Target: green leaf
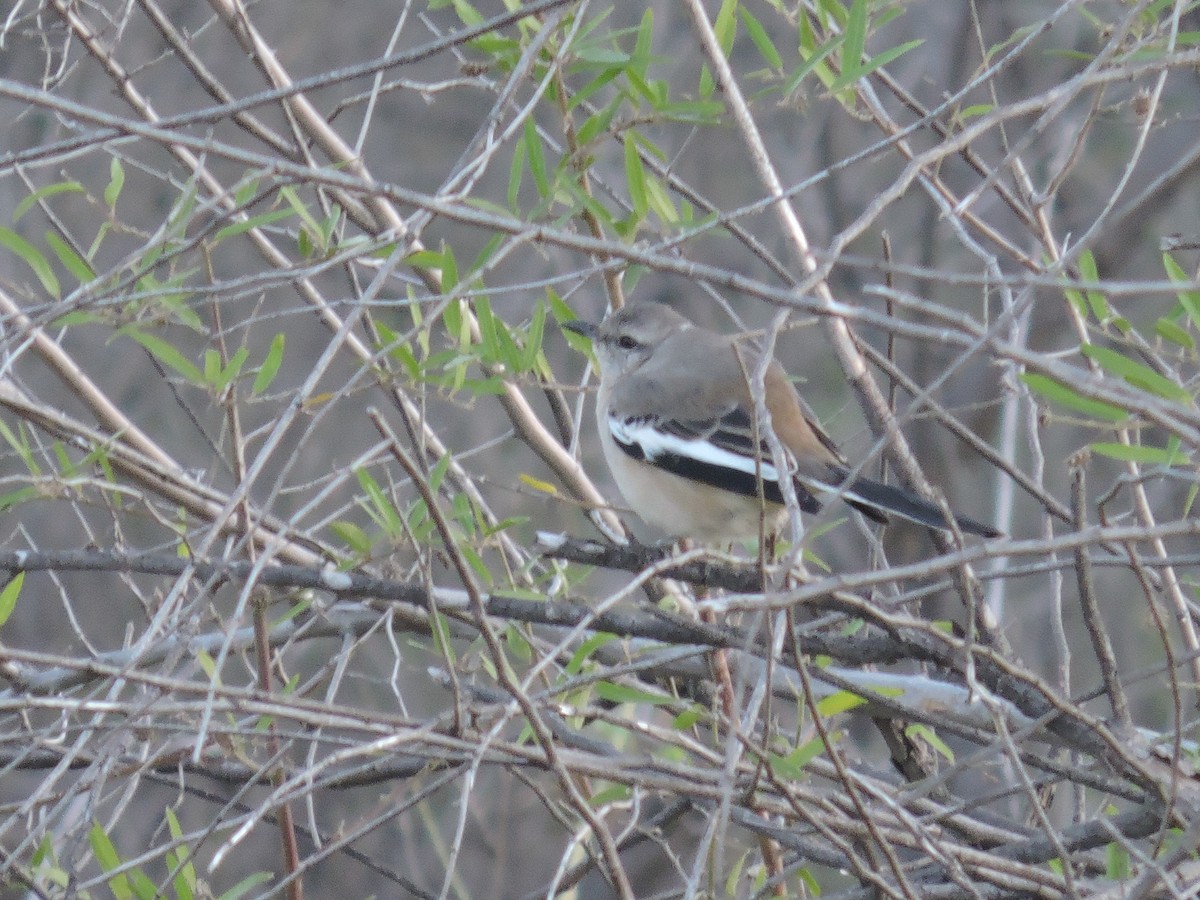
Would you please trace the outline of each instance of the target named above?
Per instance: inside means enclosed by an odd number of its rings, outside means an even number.
[[[370,503],[366,510],[375,522],[390,536],[394,538],[403,535],[404,531],[401,517],[388,495],[366,469],[359,468],[355,472],[356,476]]]
[[[592,795],[588,801],[591,806],[598,808],[603,806],[628,800],[631,794],[631,787],[623,784],[617,784],[606,787]]]
[[[736,14],[738,6],[738,0],[722,0],[721,7],[715,19],[713,29],[722,53],[728,57],[736,35]],[[708,98],[713,92],[715,85],[712,74],[707,65],[702,68],[698,91],[699,97]]]
[[[802,777],[804,768],[823,751],[825,746],[822,738],[818,736],[797,748],[785,756],[778,756],[772,755],[772,765],[777,775],[792,780],[796,780]],[[830,740],[835,743],[840,739],[842,733],[839,731],[829,732]]]
[[[1196,350],[1196,340],[1189,334],[1187,330],[1169,318],[1159,318],[1155,325],[1155,332],[1165,339],[1179,346],[1189,350]]]
[[[43,254],[35,247],[11,229],[0,227],[0,245],[5,247],[25,261],[38,278],[46,292],[56,298],[60,297],[60,285],[49,263]]]
[[[94,324],[104,322],[104,318],[100,314],[87,310],[76,310],[55,318],[52,323],[54,328],[62,328],[84,324]]]
[[[89,842],[96,860],[102,871],[110,872],[118,868],[121,864],[121,859],[115,847],[100,825],[96,822],[89,832]],[[123,873],[109,878],[107,883],[116,900],[134,900],[134,894],[127,876]]]
[[[963,123],[970,119],[982,116],[991,113],[995,108],[995,104],[986,103],[967,105],[956,113],[956,122]]]
[[[552,289],[547,288],[546,293],[546,297],[551,313],[556,321],[560,324],[569,321],[578,320],[579,316],[574,311],[558,293]]]
[[[643,15],[637,31],[637,38],[628,69],[644,80],[652,56],[653,44],[653,31],[654,19],[652,7],[648,6]]]
[[[526,151],[524,141],[516,143],[513,147],[513,152],[510,167],[506,198],[508,209],[516,213],[519,209],[518,204],[519,195],[525,163]]]
[[[1161,397],[1190,405],[1192,398],[1191,394],[1186,390],[1147,366],[1108,348],[1085,343],[1080,346],[1080,351],[1084,356],[1097,362],[1104,370],[1121,378],[1133,385]]]
[[[676,225],[680,220],[679,214],[673,204],[669,193],[661,181],[656,176],[648,175],[646,179],[646,189],[650,208],[661,221],[670,225]]]
[[[586,148],[599,137],[607,132],[614,116],[621,103],[621,98],[617,98],[587,118],[580,127],[577,134],[577,141],[580,147]]]
[[[279,188],[279,194],[286,202],[300,219],[304,226],[299,236],[302,240],[306,234],[310,240],[319,240],[323,235],[323,228],[300,198],[295,188],[290,185],[285,185]],[[327,248],[321,244],[320,248],[323,252]]]
[[[451,640],[452,635],[446,618],[441,612],[430,615],[431,632],[434,638],[438,651],[452,667],[455,663],[456,653]]]
[[[0,512],[5,512],[24,503],[35,500],[43,496],[42,492],[35,486],[28,486],[0,495]]]
[[[218,393],[226,390],[238,377],[249,355],[249,349],[243,346],[237,349],[226,365],[218,374],[213,386]]]
[[[807,17],[802,17],[802,36],[806,32],[812,41],[801,41],[800,54],[804,61],[800,67],[790,76],[783,89],[784,97],[795,91],[806,76],[815,69],[820,69],[819,74],[823,81],[827,80],[832,83],[828,68],[823,61],[844,43],[844,34],[837,35],[824,43],[819,48],[815,46],[815,38],[812,34]]]
[[[1195,326],[1200,327],[1200,291],[1185,289],[1179,289],[1176,295]],[[1168,254],[1164,253],[1163,258],[1164,267],[1170,280],[1177,284],[1190,283],[1192,280],[1178,263]]]
[[[1116,881],[1126,881],[1132,876],[1132,869],[1128,850],[1116,841],[1106,845],[1105,850],[1106,861],[1105,872],[1106,878]]]
[[[386,341],[388,355],[400,362],[407,372],[408,376],[414,381],[420,381],[422,376],[420,364],[408,343],[397,341]]]
[[[90,282],[95,279],[95,273],[91,266],[68,244],[52,231],[46,231],[45,240],[65,268],[82,284]]]
[[[36,477],[41,475],[41,469],[31,448],[23,425],[18,424],[16,433],[0,418],[0,437],[16,452],[31,474]]]
[[[1178,448],[1164,448],[1141,445],[1128,445],[1117,442],[1095,442],[1090,445],[1090,449],[1097,454],[1120,461],[1151,465],[1173,466],[1181,464],[1189,459],[1188,455],[1180,452]]]
[[[544,199],[549,199],[551,192],[550,182],[547,173],[541,140],[537,132],[536,123],[531,115],[525,120],[523,143],[528,164],[540,196]]]
[[[1086,289],[1085,296],[1089,307],[1096,320],[1103,323],[1108,321],[1111,316],[1111,310],[1103,293],[1093,289]],[[1098,270],[1093,253],[1089,250],[1085,250],[1079,257],[1078,266],[1081,275],[1086,282],[1099,283]]]
[[[52,196],[66,192],[73,192],[86,193],[83,185],[75,181],[67,181],[49,185],[35,191],[21,201],[16,207],[12,215],[12,221],[15,223],[35,205]]]
[[[816,703],[817,713],[823,717],[829,717],[865,704],[865,698],[848,691],[842,690],[826,697]]]
[[[1086,415],[1092,418],[1110,422],[1122,422],[1130,418],[1130,413],[1123,409],[1105,402],[1082,396],[1072,389],[1047,376],[1034,373],[1022,373],[1021,380],[1037,393],[1053,402]]]
[[[600,681],[595,684],[597,696],[606,701],[616,703],[627,703],[661,705],[667,705],[675,702],[674,698],[658,693],[651,692],[634,687],[618,684],[608,681]]]
[[[234,197],[235,204],[239,207],[246,206],[257,196],[259,183],[259,178],[255,176],[250,176],[235,190]]]
[[[459,271],[453,251],[448,245],[443,247],[440,285],[442,294],[450,294],[459,285]]]
[[[738,11],[745,29],[761,55],[770,67],[776,70],[781,70],[783,66],[782,59],[762,24],[755,18],[745,6],[741,6]]]
[[[648,202],[646,192],[644,168],[639,154],[633,132],[631,130],[626,136],[624,144],[625,171],[629,194],[635,218],[639,221],[644,218],[648,209]]]
[[[499,329],[507,330],[502,322],[498,323],[496,317],[492,311],[489,300],[485,297],[480,297],[475,300],[474,306],[480,337],[480,345],[482,352],[482,359],[485,363],[494,364],[502,361],[497,333]]]
[[[507,239],[506,235],[498,233],[489,238],[472,263],[469,271],[473,273],[480,272],[492,258],[500,247]],[[504,215],[507,211],[497,206],[493,211]]]
[[[444,252],[425,249],[409,254],[404,260],[405,264],[414,268],[421,269],[440,269],[444,263]]]
[[[6,623],[14,611],[22,588],[25,575],[25,571],[19,571],[0,591],[0,627]]]
[[[582,668],[584,662],[598,649],[616,638],[616,634],[601,632],[597,632],[581,644],[565,667],[566,674],[572,676],[578,675]]]
[[[257,215],[244,217],[216,231],[215,240],[219,241],[242,234],[257,228],[265,227],[278,221],[291,218],[296,214],[289,208],[282,208],[267,211]]]
[[[685,730],[691,727],[706,716],[706,710],[698,704],[694,704],[676,716],[672,721],[672,728],[679,730]]]
[[[956,761],[954,752],[940,737],[932,728],[920,723],[915,723],[908,726],[905,730],[905,734],[912,738],[921,738],[952,765]]]
[[[728,56],[732,48],[736,35],[736,16],[739,4],[737,0],[723,0],[721,7],[714,23],[714,32],[718,40],[719,45],[724,55]]]
[[[428,482],[431,492],[436,493],[440,490],[452,461],[452,454],[447,452],[441,456],[431,470]]]
[[[519,370],[525,372],[533,369],[542,350],[547,312],[546,306],[540,302],[535,305],[534,312],[524,338],[524,350],[519,363]]]
[[[353,522],[342,520],[331,523],[330,528],[333,533],[346,544],[351,551],[359,555],[368,556],[371,551],[372,542],[363,529]]]
[[[923,44],[924,39],[915,39],[884,51],[872,57],[863,65],[858,74],[859,78],[866,76],[889,64],[896,59]],[[836,83],[832,90],[838,90]]]
[[[244,878],[228,890],[220,895],[219,900],[240,900],[259,885],[269,882],[273,876],[268,872],[256,872]]]
[[[483,22],[483,16],[466,0],[452,0],[451,4],[463,24],[469,27],[477,26]]]
[[[285,346],[285,337],[282,332],[275,335],[263,363],[259,369],[252,386],[252,394],[257,395],[261,394],[267,390],[277,375],[282,363]]]
[[[159,900],[161,896],[158,891],[156,886],[145,874],[140,868],[134,868],[129,873],[135,895],[140,900]]]
[[[118,157],[114,156],[110,159],[110,180],[104,191],[104,200],[110,209],[114,209],[125,182],[125,174],[121,163]]]
[[[688,101],[674,102],[660,107],[658,111],[661,116],[669,121],[685,124],[704,125],[717,125],[725,110],[725,105],[719,101]]]
[[[865,48],[868,20],[868,0],[853,0],[843,29],[844,43],[841,60],[842,66],[842,74],[831,90],[835,91],[853,82],[860,76]]]
[[[528,641],[515,624],[511,622],[506,627],[504,633],[504,639],[509,653],[513,658],[522,663],[529,663],[533,657],[533,653]]]
[[[204,374],[173,345],[157,336],[128,327],[117,333],[125,334],[140,344],[162,364],[174,370],[190,382],[199,385],[207,383]]]

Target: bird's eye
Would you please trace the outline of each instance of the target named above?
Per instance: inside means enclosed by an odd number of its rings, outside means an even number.
[[[622,349],[629,350],[635,349],[638,345],[638,342],[632,337],[628,335],[621,335],[617,341],[617,346]]]

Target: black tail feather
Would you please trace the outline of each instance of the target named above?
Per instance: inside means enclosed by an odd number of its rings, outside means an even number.
[[[848,503],[876,521],[886,521],[885,513],[891,513],[919,524],[949,530],[950,525],[940,507],[901,488],[860,477],[845,489],[845,498]],[[960,531],[986,537],[999,537],[1003,533],[993,527],[979,522],[967,516],[955,515],[954,521]]]

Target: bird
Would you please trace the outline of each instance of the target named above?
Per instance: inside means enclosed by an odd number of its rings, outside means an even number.
[[[698,325],[665,303],[645,301],[626,304],[598,324],[579,320],[563,322],[564,328],[590,339],[600,368],[596,415],[602,451],[621,495],[640,518],[675,538],[731,542],[777,532],[786,513],[779,469],[790,476],[801,512],[817,514],[827,499],[836,495],[875,522],[886,523],[890,514],[944,531],[952,528],[940,506],[893,485],[850,474],[850,466],[795,389],[781,363],[771,358],[762,383],[771,427],[783,447],[785,460],[774,459],[765,432],[767,422],[758,420],[750,384],[762,354],[761,345],[751,336],[718,334]],[[962,532],[988,538],[1001,536],[1001,531],[966,516],[955,515],[952,522]]]

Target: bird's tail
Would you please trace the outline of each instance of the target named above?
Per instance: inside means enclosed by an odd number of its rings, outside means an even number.
[[[919,524],[948,530],[950,525],[940,507],[901,488],[864,478],[858,478],[849,485],[840,487],[846,501],[872,519],[887,522],[885,513],[891,513]],[[988,537],[997,537],[1003,534],[998,530],[964,515],[954,515],[954,522],[962,532]]]

